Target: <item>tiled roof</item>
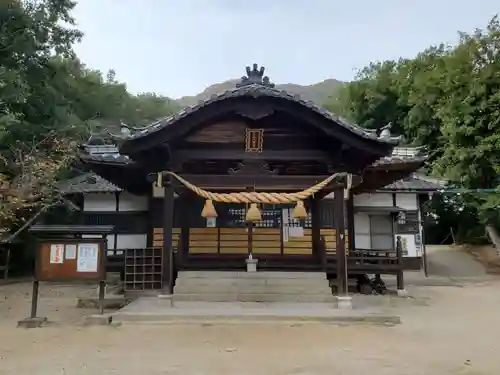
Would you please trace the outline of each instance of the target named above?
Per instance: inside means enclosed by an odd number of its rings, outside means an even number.
[[[422,154],[420,148],[404,147],[395,147],[391,156],[382,157],[372,164],[373,167],[395,164],[414,163],[424,162],[426,159],[426,155]],[[135,162],[125,155],[121,155],[116,147],[110,148],[109,151],[101,150],[98,152],[94,150],[95,146],[84,146],[87,151],[86,154],[81,155],[81,158],[86,161],[92,161],[100,163],[121,164],[134,164]]]
[[[79,176],[63,182],[58,187],[61,192],[65,194],[91,193],[106,192],[118,192],[123,190],[117,186],[94,173],[86,173],[86,174]]]
[[[445,183],[438,183],[427,180],[424,176],[412,175],[408,177],[394,182],[380,189],[380,190],[401,191],[434,191],[438,190],[443,189]]]
[[[426,160],[427,156],[423,152],[423,148],[413,147],[395,147],[392,152],[390,156],[383,157],[379,159],[372,164],[372,167],[376,167],[386,165],[396,164],[413,163],[422,163]]]
[[[117,137],[129,140],[140,138],[149,134],[153,133],[170,125],[198,110],[213,103],[232,98],[243,97],[250,97],[254,98],[265,97],[272,97],[284,99],[301,105],[321,115],[325,118],[338,124],[343,127],[364,138],[378,141],[382,143],[393,144],[397,144],[400,137],[391,137],[389,133],[384,133],[384,136],[378,136],[376,130],[365,129],[358,125],[350,123],[345,119],[312,102],[301,99],[300,96],[291,94],[286,91],[258,84],[251,84],[226,90],[220,93],[212,95],[208,98],[200,101],[197,104],[184,108],[175,114],[157,121],[129,135]]]

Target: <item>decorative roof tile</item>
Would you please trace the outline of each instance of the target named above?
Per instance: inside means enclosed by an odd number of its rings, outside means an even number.
[[[108,192],[119,192],[123,190],[117,186],[94,173],[86,173],[86,174],[70,179],[61,183],[58,188],[62,193],[67,194],[89,193]]]
[[[424,177],[418,176],[414,174],[408,177],[394,182],[380,189],[380,190],[401,191],[434,191],[438,190],[443,189],[445,183],[436,183],[428,180]]]

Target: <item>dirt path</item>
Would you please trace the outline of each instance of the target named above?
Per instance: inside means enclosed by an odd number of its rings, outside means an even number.
[[[463,277],[481,277],[486,275],[485,269],[471,254],[460,247],[443,245],[437,246],[426,246],[428,270],[429,275],[435,276],[452,277],[458,278]]]
[[[82,311],[74,308],[75,295],[95,293],[95,289],[66,287],[46,288],[41,300],[45,314],[60,321],[60,325],[36,330],[14,329],[15,322],[29,311],[29,285],[23,284],[0,287],[0,292],[7,296],[0,304],[0,374],[35,374],[39,375],[76,374],[180,374],[184,375],[259,374],[319,374],[426,375],[500,374],[500,327],[498,320],[500,309],[499,281],[486,281],[458,287],[416,287],[411,290],[416,299],[395,306],[404,323],[396,327],[301,325],[282,325],[278,324],[226,326],[222,325],[130,325],[117,328],[107,327],[82,327],[74,324],[82,318]]]

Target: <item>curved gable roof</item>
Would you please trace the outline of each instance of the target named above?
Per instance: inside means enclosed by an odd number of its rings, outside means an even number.
[[[134,133],[120,137],[126,140],[122,147],[124,154],[134,144],[136,140],[143,139],[164,129],[173,127],[180,121],[205,108],[214,104],[232,99],[245,97],[250,98],[274,98],[291,103],[297,106],[320,116],[325,120],[346,130],[364,139],[375,142],[381,145],[394,146],[399,142],[399,137],[392,137],[389,130],[385,129],[379,137],[376,130],[365,129],[358,125],[349,122],[345,119],[310,101],[303,100],[299,95],[293,95],[284,90],[275,89],[274,84],[270,83],[268,77],[263,77],[264,69],[262,66],[258,71],[255,63],[252,70],[247,66],[247,77],[242,77],[241,81],[236,88],[226,90],[220,93],[211,95],[210,97],[200,101],[196,104],[185,108],[172,115],[157,121],[148,126],[138,129],[136,128]]]

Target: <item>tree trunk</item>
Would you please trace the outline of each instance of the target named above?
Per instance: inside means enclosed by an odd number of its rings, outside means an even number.
[[[500,235],[494,226],[490,225],[486,225],[485,229],[488,236],[490,240],[493,244],[496,250],[498,256],[499,255],[500,257]]]

